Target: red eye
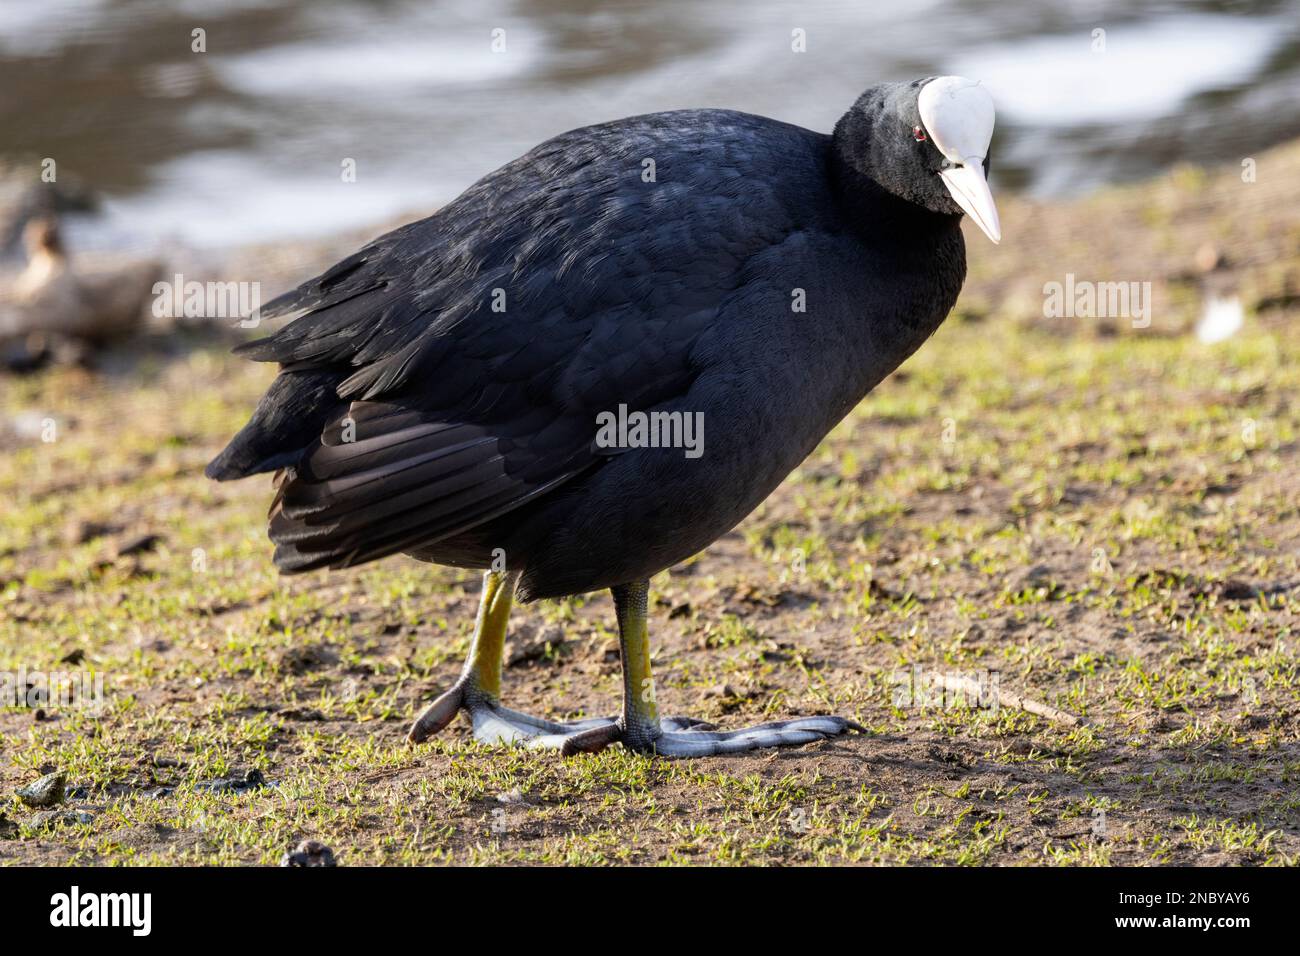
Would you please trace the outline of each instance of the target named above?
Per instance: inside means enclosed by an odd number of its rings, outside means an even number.
[[[919,125],[914,127],[912,131],[913,137],[917,142],[924,142],[927,138],[926,134],[922,126]]]

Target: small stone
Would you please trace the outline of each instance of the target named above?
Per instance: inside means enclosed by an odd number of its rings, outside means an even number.
[[[160,536],[153,534],[141,534],[122,539],[116,546],[115,556],[119,558],[126,556],[135,555],[154,550],[161,540]]]
[[[526,802],[524,797],[520,789],[516,788],[506,792],[500,793],[495,797],[499,803],[515,805],[520,805]]]
[[[793,656],[788,651],[790,645],[770,640],[765,642],[765,646],[761,648],[759,652],[762,659],[769,662],[784,662],[793,660]]]
[[[65,825],[88,824],[93,822],[94,818],[93,814],[84,811],[62,810],[46,810],[34,814],[30,819],[31,826],[43,828],[53,826]]]
[[[1247,582],[1237,579],[1230,579],[1222,583],[1220,594],[1223,599],[1229,601],[1246,601],[1253,600],[1260,591]]]
[[[65,793],[65,785],[66,775],[61,771],[55,771],[44,776],[33,783],[18,789],[15,793],[23,803],[33,808],[50,807],[63,802]]]
[[[289,649],[280,655],[279,664],[280,668],[294,675],[301,675],[313,670],[333,665],[339,663],[339,655],[334,648],[324,644],[309,644]]]
[[[506,655],[506,663],[508,667],[514,667],[544,659],[547,653],[560,647],[565,643],[564,632],[562,628],[553,625],[545,628],[535,635],[526,632],[511,640]]]
[[[294,707],[281,710],[279,714],[283,719],[287,720],[303,722],[317,722],[324,721],[328,718],[320,711],[315,709]]]
[[[257,769],[251,769],[242,777],[236,775],[226,778],[220,778],[196,784],[195,790],[213,793],[242,793],[262,788],[269,785],[261,771]]]
[[[303,840],[291,851],[284,854],[280,863],[280,867],[336,867],[337,863],[334,853],[331,848],[316,840]]]

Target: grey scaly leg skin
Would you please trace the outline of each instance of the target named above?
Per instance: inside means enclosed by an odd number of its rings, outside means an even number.
[[[671,757],[689,757],[736,753],[758,748],[796,745],[836,736],[850,730],[862,732],[864,728],[852,721],[837,717],[812,717],[770,722],[739,730],[727,732],[713,730],[712,726],[686,718],[659,718],[650,661],[647,614],[648,581],[612,588],[618,619],[624,678],[624,710],[616,725],[598,727],[571,735],[560,746],[564,754],[599,750],[616,741],[635,751]]]
[[[519,575],[518,571],[490,572],[484,574],[483,591],[470,652],[461,675],[453,687],[434,701],[413,724],[407,738],[415,743],[423,742],[446,727],[461,710],[468,711],[476,739],[485,743],[517,743],[529,746],[558,747],[573,734],[615,724],[611,717],[569,722],[554,722],[505,708],[500,703],[502,660],[508,620]]]

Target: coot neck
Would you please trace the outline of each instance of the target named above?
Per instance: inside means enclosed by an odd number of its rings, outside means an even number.
[[[828,156],[829,178],[845,224],[872,245],[877,245],[885,238],[893,249],[909,244],[908,239],[926,245],[938,240],[941,235],[960,228],[960,214],[934,212],[890,192],[855,165],[849,157],[849,139],[841,124],[832,137]],[[861,149],[865,144],[860,139],[855,148]]]
[[[844,227],[856,235],[882,269],[915,279],[905,285],[907,299],[895,313],[895,321],[876,328],[876,335],[886,342],[886,350],[901,361],[937,329],[955,303],[965,277],[966,267],[964,241],[960,226],[961,215],[934,211],[893,194],[850,161],[846,144],[855,139],[862,145],[862,137],[843,136],[843,122],[832,139],[827,162],[831,187]]]

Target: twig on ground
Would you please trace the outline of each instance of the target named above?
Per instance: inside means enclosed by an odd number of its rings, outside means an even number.
[[[972,699],[983,701],[992,690],[995,694],[999,706],[1019,709],[1070,726],[1087,725],[1086,720],[1047,704],[998,687],[991,687],[985,682],[960,675],[938,673],[932,676],[934,683],[945,690],[966,695]]]

